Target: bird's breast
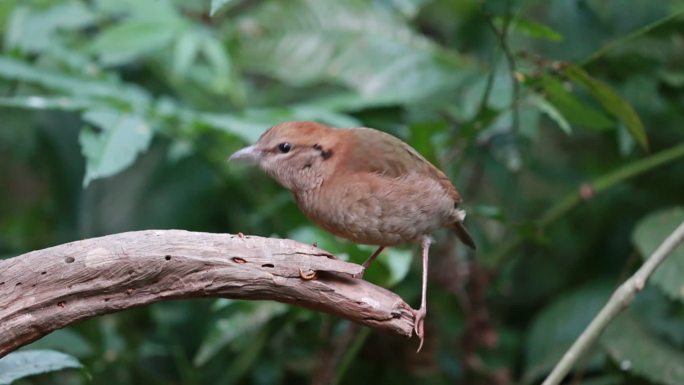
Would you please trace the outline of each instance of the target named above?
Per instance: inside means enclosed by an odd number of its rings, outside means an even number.
[[[446,226],[453,221],[454,202],[436,181],[411,174],[401,178],[389,178],[374,174],[366,174],[328,180],[318,188],[294,194],[300,208],[311,220],[329,232],[357,243],[388,246],[415,241],[438,228]]]

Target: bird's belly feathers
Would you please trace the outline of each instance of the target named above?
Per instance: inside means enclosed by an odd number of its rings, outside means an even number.
[[[453,223],[456,212],[453,201],[445,192],[438,182],[416,175],[408,175],[401,178],[391,179],[377,175],[364,175],[364,178],[341,178],[333,185],[324,185],[317,189],[297,194],[296,199],[303,212],[315,223],[332,233],[357,243],[388,246],[415,241],[437,229]]]

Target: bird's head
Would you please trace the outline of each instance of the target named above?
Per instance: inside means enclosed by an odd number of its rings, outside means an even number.
[[[333,148],[340,131],[325,125],[313,122],[295,122],[282,123],[272,127],[263,134],[255,144],[244,148],[234,153],[229,159],[243,161],[257,165],[278,182],[290,191],[297,192],[318,187],[322,182],[332,171],[334,152]]]

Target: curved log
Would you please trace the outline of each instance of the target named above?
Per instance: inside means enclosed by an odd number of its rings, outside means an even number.
[[[334,314],[376,329],[410,337],[413,329],[413,310],[397,295],[385,289],[353,277],[362,271],[362,266],[339,260],[321,249],[289,240],[225,234],[215,234],[174,230],[149,230],[117,234],[73,242],[25,254],[0,262],[0,357],[55,330],[84,319],[162,300],[201,297],[219,297],[258,300],[274,300]]]

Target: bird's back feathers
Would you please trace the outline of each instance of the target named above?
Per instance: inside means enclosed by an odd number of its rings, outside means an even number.
[[[346,130],[353,140],[347,141],[349,145],[344,167],[351,172],[372,172],[391,178],[400,178],[412,173],[417,173],[438,181],[450,198],[456,203],[461,203],[460,195],[447,176],[409,145],[394,136],[378,130],[367,128],[354,128]]]

